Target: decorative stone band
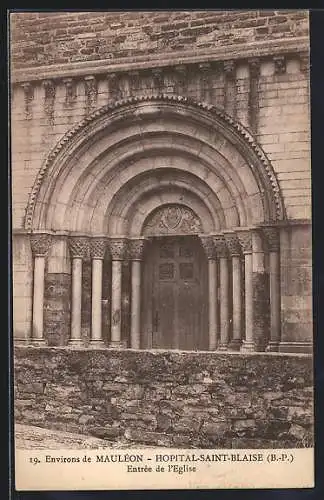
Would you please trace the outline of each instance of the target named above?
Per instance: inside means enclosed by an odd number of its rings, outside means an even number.
[[[128,255],[131,260],[142,260],[143,258],[144,251],[147,243],[147,240],[143,238],[139,238],[141,239],[130,239],[128,243]]]
[[[73,236],[68,239],[69,243],[69,247],[72,258],[80,258],[85,259],[89,257],[89,240],[87,237],[77,236]]]
[[[30,238],[32,252],[35,258],[36,257],[40,257],[38,256],[46,257],[49,251],[52,241],[52,235],[45,233],[37,234],[32,234]]]
[[[211,260],[215,260],[216,258],[216,249],[214,243],[213,236],[203,235],[198,236],[200,237],[201,243],[207,257],[207,259]]]
[[[96,237],[90,239],[90,254],[93,259],[99,259],[103,260],[104,258],[107,247],[107,239],[103,237]]]
[[[268,248],[269,252],[279,252],[280,248],[280,244],[279,233],[278,228],[274,227],[266,227],[262,229]]]
[[[217,256],[220,258],[227,258],[228,256],[228,251],[226,242],[225,238],[223,234],[218,234],[220,235],[213,235],[213,240],[215,247]]]
[[[113,260],[123,260],[126,258],[127,254],[128,240],[125,238],[113,238],[109,239],[109,246],[112,259]]]
[[[229,252],[232,257],[241,255],[241,247],[237,234],[233,232],[234,233],[224,233],[224,235],[227,246]]]
[[[252,235],[250,230],[238,230],[237,233],[238,238],[244,254],[247,254],[252,253]]]

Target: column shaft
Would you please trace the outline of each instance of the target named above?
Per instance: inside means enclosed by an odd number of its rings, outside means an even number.
[[[102,343],[102,277],[102,271],[103,263],[102,259],[98,259],[92,258],[92,305],[91,328],[91,343],[96,343],[94,344]]]
[[[131,288],[132,292],[131,293],[131,347],[135,349],[140,349],[140,332],[141,322],[140,324],[141,316],[141,304],[140,300],[141,294],[141,261],[135,260],[132,261]]]
[[[111,310],[111,341],[112,345],[121,344],[121,302],[122,288],[121,290],[122,282],[122,262],[119,260],[112,260],[112,287]]]
[[[280,339],[281,321],[281,317],[280,309],[281,311],[280,288],[280,259],[279,252],[270,252],[269,258],[270,278],[270,342],[267,348],[268,351],[278,351]]]
[[[34,272],[33,295],[33,316],[32,339],[33,342],[44,342],[44,289],[45,267],[45,256],[34,256]]]
[[[242,337],[242,326],[241,322],[242,314],[242,299],[241,301],[242,293],[241,265],[241,260],[239,256],[232,256],[232,272],[233,294],[233,335],[232,340],[231,347],[235,348],[239,348],[241,343]]]
[[[220,260],[220,347],[219,345],[220,350],[226,350],[228,345],[229,337],[229,280],[228,265],[228,261],[226,257],[221,257]]]
[[[245,264],[244,268],[245,276],[245,339],[243,342],[241,349],[243,351],[254,351],[253,332],[253,295],[252,272],[252,255],[253,254],[249,253],[244,255]]]
[[[209,350],[215,350],[217,346],[217,262],[213,258],[208,260],[209,298]]]
[[[72,258],[72,294],[71,317],[71,334],[70,343],[76,345],[81,344],[81,311],[82,289],[82,260],[81,256],[76,258]]]

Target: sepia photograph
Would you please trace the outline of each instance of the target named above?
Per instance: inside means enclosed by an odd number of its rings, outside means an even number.
[[[312,262],[309,17],[308,10],[151,10],[50,11],[41,10],[9,11],[10,115],[12,200],[14,434],[17,482],[27,488],[45,489],[46,474],[55,474],[58,487],[66,480],[56,467],[73,467],[83,459],[102,472],[117,462],[125,473],[125,483],[146,486],[150,473],[160,472],[159,487],[168,488],[178,474],[192,487],[209,484],[209,462],[228,462],[227,487],[247,487],[241,476],[231,482],[232,472],[242,461],[266,488],[268,480],[259,473],[262,466],[272,467],[275,488],[289,477],[290,487],[313,484],[313,462],[298,458],[298,452],[312,455],[314,447]],[[210,487],[217,486],[211,470]],[[105,485],[115,488],[112,476]]]

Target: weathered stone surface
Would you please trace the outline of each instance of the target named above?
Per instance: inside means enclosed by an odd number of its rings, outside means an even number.
[[[217,353],[177,353],[140,351],[82,350],[77,352],[66,349],[16,347],[15,352],[15,417],[18,422],[32,425],[37,424],[45,428],[84,433],[116,442],[121,439],[126,443],[136,443],[141,445],[175,447],[268,447],[310,446],[313,442],[312,431],[312,357],[295,357],[290,355],[262,354],[233,356]],[[162,366],[168,365],[168,381],[164,381]],[[201,383],[207,373],[213,382]],[[117,368],[121,378],[116,382],[116,370],[112,368]],[[190,374],[194,376],[197,383],[189,382]],[[92,381],[88,379],[91,366]],[[142,382],[143,372],[146,376]],[[295,374],[287,377],[287,373]]]

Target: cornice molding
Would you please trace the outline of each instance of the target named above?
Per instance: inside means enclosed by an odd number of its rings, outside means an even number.
[[[40,81],[46,79],[63,79],[75,77],[83,77],[87,75],[105,75],[118,72],[122,73],[137,70],[152,70],[163,67],[168,68],[185,64],[195,64],[207,62],[222,62],[228,60],[248,59],[252,57],[270,57],[275,55],[309,53],[309,37],[300,37],[291,39],[282,39],[224,46],[211,49],[177,51],[163,54],[158,53],[147,56],[127,57],[114,63],[109,59],[104,59],[30,67],[16,68],[11,64],[11,83],[15,84],[32,81]]]

